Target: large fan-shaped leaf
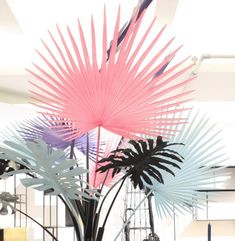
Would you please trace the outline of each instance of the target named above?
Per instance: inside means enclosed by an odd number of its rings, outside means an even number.
[[[61,125],[67,121],[56,118],[49,118],[45,116],[41,116],[43,117],[39,117],[32,119],[26,120],[19,124],[18,130],[22,138],[26,140],[32,141],[36,139],[41,139],[45,141],[49,146],[54,147],[61,149],[65,149],[71,145],[71,141],[67,141],[62,137],[61,132],[63,133],[63,136],[66,136],[66,126]],[[91,131],[89,134],[89,143],[87,143],[87,134],[85,134],[74,140],[74,147],[84,154],[86,154],[87,150],[87,144],[89,145],[89,154],[91,158],[95,159],[95,157],[97,150],[96,145],[97,147],[97,135],[95,131]],[[59,128],[54,128],[58,125],[62,126]]]
[[[182,92],[177,92],[194,78],[177,79],[190,69],[191,65],[185,67],[184,64],[187,59],[173,65],[164,72],[160,71],[172,60],[180,48],[167,52],[174,38],[170,39],[162,46],[154,47],[164,33],[164,27],[159,31],[154,31],[153,39],[149,34],[155,22],[154,18],[144,31],[139,30],[144,16],[144,12],[139,16],[137,11],[131,21],[121,44],[118,47],[120,17],[120,10],[117,15],[117,20],[114,30],[113,39],[108,61],[107,60],[107,26],[106,15],[104,11],[104,18],[102,54],[98,56],[95,29],[92,18],[91,25],[91,48],[87,44],[82,27],[78,20],[78,41],[68,26],[66,35],[57,25],[57,35],[50,33],[52,48],[44,40],[45,53],[36,51],[48,68],[34,64],[34,70],[27,70],[39,80],[31,82],[33,97],[46,115],[61,118],[68,120],[70,133],[65,135],[70,140],[82,135],[93,129],[101,127],[112,132],[130,139],[138,138],[139,134],[144,134],[151,136],[165,135],[166,128],[171,124],[177,125],[185,120],[178,119],[172,122],[172,118],[161,118],[167,113],[179,112],[185,109],[175,109],[175,107],[188,101],[187,95],[192,91]],[[139,34],[141,38],[136,38]]]
[[[181,142],[185,144],[184,146],[177,146],[171,147],[184,157],[184,162],[180,165],[181,168],[175,170],[175,176],[170,175],[167,172],[163,173],[164,184],[157,182],[154,178],[150,177],[152,184],[150,186],[146,181],[145,184],[155,193],[156,206],[159,216],[163,216],[168,214],[172,215],[174,209],[191,211],[191,206],[203,205],[205,197],[205,195],[197,190],[202,189],[213,189],[213,185],[216,183],[214,173],[216,171],[215,166],[223,166],[226,159],[221,138],[218,129],[210,120],[206,115],[202,115],[198,113],[192,112],[189,116],[189,124],[185,125],[181,132],[178,135],[171,139],[172,142]]]
[[[25,142],[20,139],[16,138],[15,141],[4,141],[5,147],[0,147],[0,152],[5,153],[1,155],[6,159],[12,160],[26,167],[28,169],[19,170],[7,173],[2,176],[7,176],[19,173],[28,173],[35,174],[35,178],[27,178],[21,179],[23,185],[27,187],[31,186],[38,190],[45,191],[51,190],[50,195],[57,195],[61,194],[65,195],[71,199],[90,198],[96,198],[94,194],[94,190],[90,189],[84,188],[85,183],[81,177],[89,171],[77,165],[77,160],[68,159],[66,153],[59,149],[48,148],[47,144],[41,140],[27,141]]]

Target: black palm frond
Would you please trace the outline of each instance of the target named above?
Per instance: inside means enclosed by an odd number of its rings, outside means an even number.
[[[168,143],[167,141],[163,141],[161,137],[158,137],[157,140],[150,139],[144,140],[129,140],[130,147],[123,149],[119,149],[112,151],[109,156],[99,161],[101,163],[108,163],[104,165],[97,170],[102,173],[112,169],[112,175],[114,176],[121,171],[125,171],[127,176],[129,176],[132,181],[135,188],[138,186],[140,189],[144,189],[143,181],[151,185],[152,185],[151,177],[160,183],[164,183],[163,177],[161,172],[165,171],[173,175],[174,175],[174,168],[180,169],[179,163],[183,162],[183,157],[173,150],[168,147],[178,145],[184,145],[181,143]]]

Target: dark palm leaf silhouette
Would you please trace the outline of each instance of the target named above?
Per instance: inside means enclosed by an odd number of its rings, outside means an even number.
[[[169,167],[181,169],[177,163],[183,162],[183,157],[179,155],[176,151],[169,149],[169,146],[176,145],[184,145],[181,143],[168,143],[167,141],[163,141],[162,137],[158,136],[157,140],[150,139],[144,140],[132,140],[128,142],[133,146],[125,149],[119,149],[112,151],[108,157],[103,159],[98,162],[101,163],[108,163],[99,168],[97,171],[104,172],[112,170],[112,176],[114,176],[121,171],[126,171],[126,176],[129,176],[135,188],[139,186],[143,191],[144,187],[143,181],[151,185],[152,183],[150,176],[155,179],[160,183],[164,183],[163,176],[162,178],[161,169],[173,175],[175,174]]]

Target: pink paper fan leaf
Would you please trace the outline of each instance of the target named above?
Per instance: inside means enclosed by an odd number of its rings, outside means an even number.
[[[153,27],[155,18],[144,32],[140,29],[145,12],[137,20],[137,12],[133,17],[122,43],[117,47],[119,32],[120,13],[119,9],[113,36],[112,46],[107,61],[107,24],[105,10],[104,15],[102,61],[98,61],[97,49],[101,47],[96,45],[96,35],[93,20],[91,20],[91,31],[92,49],[88,45],[79,21],[78,26],[79,43],[75,38],[69,27],[67,28],[68,36],[64,35],[57,25],[58,39],[49,32],[53,45],[51,49],[47,43],[43,42],[47,55],[37,51],[39,55],[47,66],[45,69],[35,64],[36,71],[28,70],[38,79],[38,83],[30,83],[34,86],[33,98],[37,101],[36,105],[41,107],[43,113],[47,116],[66,119],[72,124],[73,128],[69,127],[70,132],[65,138],[70,140],[82,135],[97,127],[101,127],[126,138],[135,139],[142,135],[153,137],[162,136],[167,138],[167,128],[172,125],[176,126],[184,121],[180,119],[174,120],[174,117],[165,117],[170,113],[184,111],[184,108],[174,108],[189,100],[190,91],[177,93],[194,78],[179,79],[190,69],[191,65],[185,67],[185,60],[170,67],[168,65],[180,48],[166,53],[173,40],[168,41],[162,48],[156,46],[163,33],[164,28],[159,31],[147,47],[145,43],[150,31],[158,32]],[[135,37],[140,34],[140,41]]]

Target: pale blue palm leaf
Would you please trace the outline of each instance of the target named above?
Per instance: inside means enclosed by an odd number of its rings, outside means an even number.
[[[4,141],[4,145],[0,146],[1,157],[7,159],[14,161],[26,167],[27,168],[3,174],[2,177],[20,173],[33,174],[35,178],[27,178],[21,179],[22,184],[27,187],[32,187],[41,191],[47,191],[48,194],[53,195],[57,195],[61,194],[71,199],[79,199],[83,198],[90,199],[96,199],[97,193],[91,188],[87,188],[87,183],[81,177],[89,171],[77,165],[77,160],[73,159],[68,159],[67,154],[60,149],[50,148],[48,146],[43,140],[26,141],[25,141],[16,137],[9,141]]]
[[[196,113],[192,111],[188,112],[189,123],[183,126],[182,130],[168,142],[183,143],[186,145],[178,145],[171,147],[184,158],[184,160],[179,169],[174,170],[175,177],[166,172],[163,173],[164,185],[151,178],[153,185],[149,186],[146,182],[146,186],[152,190],[154,194],[157,213],[160,217],[173,214],[173,210],[184,211],[182,210],[191,211],[194,206],[202,207],[205,203],[205,193],[197,191],[199,190],[208,189],[213,189],[215,184],[220,181],[219,179],[215,180],[215,170],[225,168],[226,155],[222,141],[217,126],[211,123],[210,119],[198,112]]]

